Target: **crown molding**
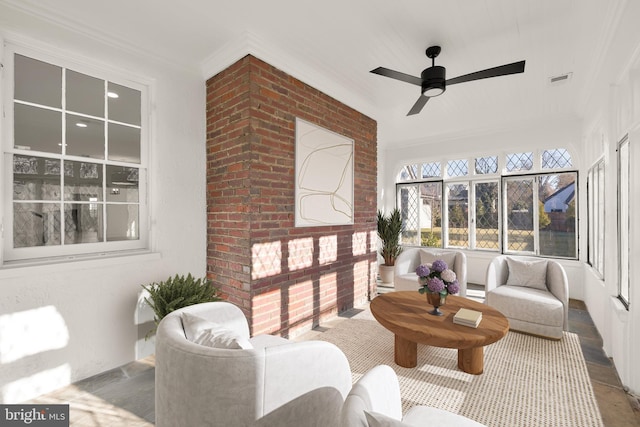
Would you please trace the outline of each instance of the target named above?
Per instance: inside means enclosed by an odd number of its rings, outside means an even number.
[[[302,82],[318,90],[361,113],[373,118],[374,112],[368,103],[356,96],[354,92],[348,88],[327,77],[330,73],[315,61],[311,53],[303,55],[294,55],[279,48],[277,44],[268,40],[247,30],[237,38],[219,49],[210,55],[201,63],[201,76],[207,80],[230,66],[240,59],[249,54],[284,72]]]
[[[127,39],[121,38],[101,31],[94,27],[88,26],[81,22],[61,15],[53,8],[48,6],[47,2],[35,2],[28,0],[0,0],[0,5],[15,12],[47,24],[53,27],[81,37],[100,44],[115,51],[124,52],[134,57],[143,58],[169,66],[177,70],[187,71],[193,74],[193,68],[187,67],[180,61],[160,55],[150,53],[148,49],[143,48],[132,43]],[[31,36],[24,36],[24,30],[16,25],[12,25],[12,19],[0,22],[13,39],[25,39],[34,38]]]

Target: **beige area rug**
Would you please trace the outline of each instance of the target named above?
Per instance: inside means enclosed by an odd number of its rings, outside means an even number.
[[[387,364],[395,370],[399,378],[404,411],[415,405],[433,406],[460,414],[492,427],[530,427],[545,426],[572,427],[603,426],[577,335],[567,332],[560,341],[552,341],[510,331],[501,341],[485,347],[483,375],[465,374],[457,368],[457,350],[418,345],[418,366],[412,369],[400,367],[393,362],[393,334],[377,323],[368,309],[350,319],[339,322],[312,338],[334,343],[344,351],[350,363],[354,381],[358,380],[366,371],[379,364]]]

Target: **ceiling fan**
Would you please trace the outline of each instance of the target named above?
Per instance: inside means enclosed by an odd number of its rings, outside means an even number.
[[[435,97],[441,95],[449,85],[499,76],[521,73],[524,72],[525,64],[524,60],[475,72],[446,80],[446,71],[445,67],[435,65],[435,58],[441,53],[441,46],[432,46],[426,49],[426,56],[432,60],[432,66],[422,71],[420,78],[383,67],[378,67],[370,72],[419,86],[421,87],[421,95],[408,113],[407,116],[418,114],[423,108],[431,97]]]

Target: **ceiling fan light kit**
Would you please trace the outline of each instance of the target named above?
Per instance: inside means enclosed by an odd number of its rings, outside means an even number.
[[[432,60],[432,66],[422,71],[420,78],[382,67],[371,70],[371,73],[380,75],[416,85],[421,86],[421,95],[411,109],[407,115],[413,115],[420,112],[430,98],[438,96],[444,93],[448,85],[494,77],[520,73],[524,72],[525,64],[525,60],[472,73],[447,80],[445,67],[435,65],[435,58],[441,53],[441,46],[432,46],[426,49],[426,56]]]
[[[433,66],[424,70],[421,74],[422,84],[422,95],[429,97],[435,97],[441,95],[446,89],[446,69],[441,66]]]

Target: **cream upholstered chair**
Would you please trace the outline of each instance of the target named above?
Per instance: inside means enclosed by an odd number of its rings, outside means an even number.
[[[277,336],[261,335],[250,338],[246,318],[239,308],[227,302],[212,302],[193,305],[170,313],[159,323],[156,336],[155,377],[155,421],[157,427],[254,426],[336,426],[339,422],[340,410],[352,384],[351,370],[345,355],[333,344],[320,341],[293,342]]]
[[[437,408],[425,406],[413,406],[403,417],[400,389],[398,379],[394,370],[389,365],[378,365],[366,373],[352,388],[345,401],[342,411],[342,427],[415,426],[464,427],[482,427],[483,425],[466,417]]]
[[[441,259],[446,262],[450,270],[455,272],[460,287],[459,296],[466,296],[467,284],[467,266],[466,255],[460,251],[434,248],[428,248],[406,247],[395,261],[394,274],[394,286],[395,290],[418,290],[419,286],[418,281],[418,277],[414,270],[421,264],[430,264],[437,259]]]
[[[508,318],[510,325],[510,329],[552,339],[561,339],[568,326],[568,303],[569,297],[567,277],[563,267],[557,261],[533,257],[501,255],[495,258],[488,266],[486,278],[486,303],[495,308]]]

